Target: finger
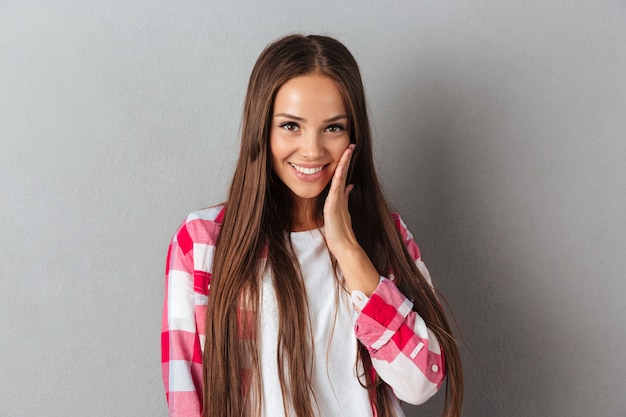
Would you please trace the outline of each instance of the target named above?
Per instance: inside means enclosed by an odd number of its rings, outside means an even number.
[[[348,168],[355,146],[356,145],[352,144],[344,150],[336,168],[332,181],[333,183],[330,188],[336,189],[345,186],[345,182],[347,177]]]
[[[346,174],[343,176],[347,176],[348,169],[345,168],[349,166],[353,154],[354,152],[355,146],[354,144],[350,144],[344,151],[340,159],[339,164],[341,166],[342,170],[342,174]]]

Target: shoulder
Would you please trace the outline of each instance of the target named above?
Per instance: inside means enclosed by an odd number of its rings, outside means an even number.
[[[420,250],[415,242],[414,237],[401,217],[398,213],[392,212],[391,216],[409,253],[414,260],[417,260],[421,258]]]
[[[225,211],[225,205],[221,204],[193,212],[188,215],[174,236],[174,240],[185,254],[193,249],[194,245],[200,245],[215,246],[221,227]]]

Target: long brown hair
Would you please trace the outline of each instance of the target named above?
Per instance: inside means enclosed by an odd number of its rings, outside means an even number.
[[[344,99],[349,118],[351,142],[356,144],[347,180],[355,186],[349,197],[349,207],[357,239],[381,275],[394,271],[395,283],[403,294],[413,300],[415,309],[438,338],[444,354],[447,374],[444,415],[450,417],[460,416],[463,394],[463,381],[459,352],[443,310],[433,292],[408,253],[392,218],[374,169],[370,130],[362,81],[356,61],[343,44],[330,37],[291,35],[273,42],[262,52],[252,71],[244,106],[240,153],[226,204],[226,210],[214,258],[210,297],[208,302],[203,367],[204,384],[203,413],[204,417],[235,417],[260,415],[262,395],[257,341],[260,281],[264,268],[270,268],[277,299],[279,328],[278,355],[279,376],[286,415],[291,406],[297,417],[314,417],[314,395],[310,384],[312,345],[305,287],[288,236],[291,229],[294,203],[290,190],[273,174],[269,152],[269,141],[274,99],[280,87],[294,77],[314,73],[322,74],[334,79]],[[359,358],[365,369],[361,382],[368,388],[379,417],[395,416],[387,385],[371,372],[372,364],[367,350],[360,344]],[[317,199],[315,208],[320,217],[328,188]]]

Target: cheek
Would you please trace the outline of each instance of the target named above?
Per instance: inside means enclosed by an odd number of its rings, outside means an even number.
[[[333,158],[337,163],[341,157],[343,153],[348,147],[350,143],[349,137],[345,137],[347,138],[337,141],[333,146],[331,151],[332,153]]]
[[[284,147],[279,139],[274,135],[270,135],[270,140],[269,147],[270,157],[273,163],[273,165],[281,160],[284,153]]]

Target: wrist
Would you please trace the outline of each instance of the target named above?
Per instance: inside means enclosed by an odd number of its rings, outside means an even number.
[[[374,292],[380,280],[380,275],[365,252],[360,245],[355,246],[348,246],[344,248],[335,255],[340,268],[349,291],[362,291],[368,298]]]

